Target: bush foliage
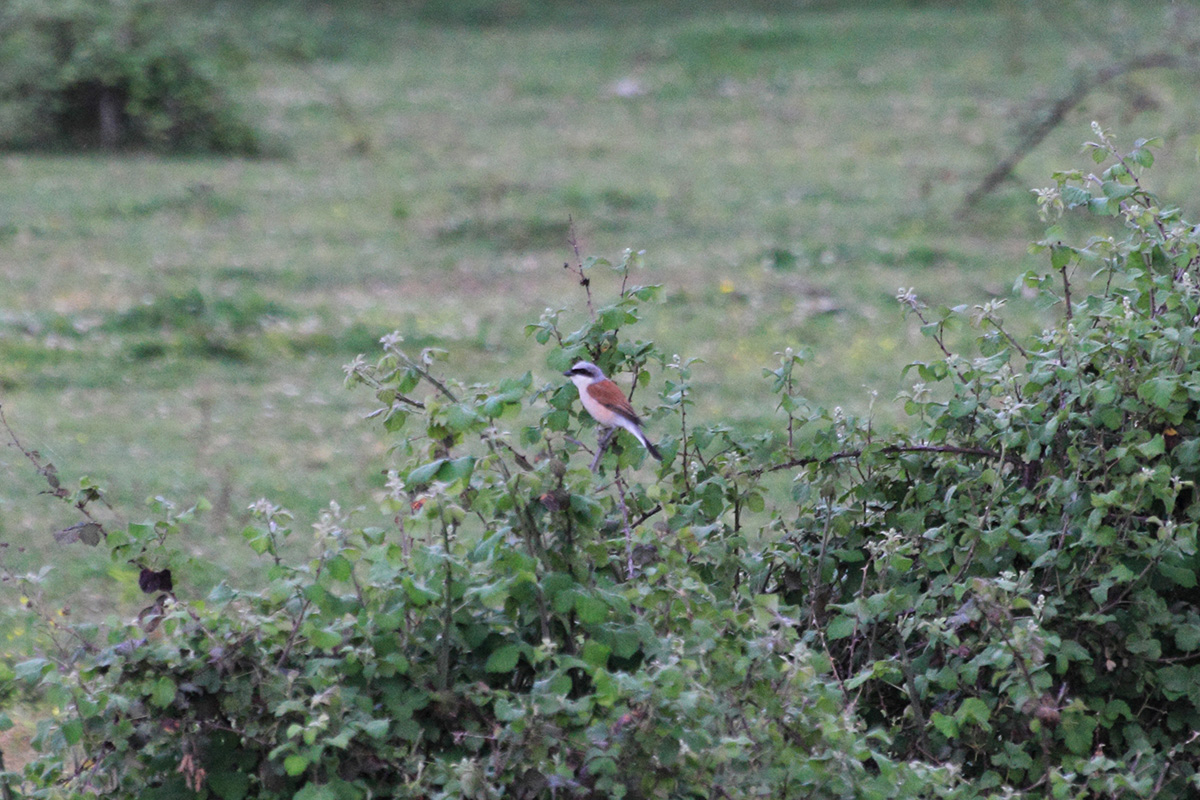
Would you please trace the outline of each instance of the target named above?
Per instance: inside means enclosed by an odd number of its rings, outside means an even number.
[[[202,599],[171,591],[171,577],[188,574],[178,544],[191,514],[158,502],[154,520],[102,535],[113,560],[138,564],[151,604],[130,623],[64,628],[30,575],[23,580],[30,607],[46,619],[46,651],[12,669],[57,710],[38,730],[39,759],[4,778],[14,796],[531,798],[536,797],[1002,797],[1031,792],[1057,797],[1190,797],[1200,785],[1200,611],[1196,597],[1200,387],[1197,229],[1148,191],[1138,175],[1154,161],[1147,141],[1123,153],[1099,127],[1091,149],[1101,173],[1063,172],[1038,198],[1046,215],[1083,209],[1123,225],[1123,232],[1069,245],[1056,227],[1037,245],[1049,268],[1021,279],[1061,315],[1057,325],[1031,338],[1006,331],[997,302],[973,308],[926,308],[910,290],[899,297],[941,356],[906,368],[918,381],[904,400],[912,422],[907,432],[881,437],[867,421],[813,407],[793,391],[803,357],[788,349],[768,373],[780,400],[781,430],[746,436],[692,419],[689,364],[628,335],[657,288],[628,284],[636,254],[613,267],[621,285],[614,301],[593,307],[591,280],[606,273],[600,259],[576,264],[591,314],[573,331],[553,309],[528,328],[555,371],[587,357],[647,400],[666,463],[649,465],[636,442],[621,435],[589,470],[588,425],[569,382],[524,376],[466,386],[445,376],[437,351],[408,352],[398,336],[385,337],[381,357],[347,365],[348,382],[369,386],[380,403],[374,418],[394,447],[382,501],[394,516],[394,528],[365,529],[335,505],[315,524],[314,556],[297,563],[285,554],[294,532],[289,512],[262,500],[244,540],[264,563],[261,587],[219,587]],[[72,493],[30,452],[56,494],[87,513],[96,487]],[[973,326],[977,353],[954,353],[946,333],[951,325]],[[60,537],[98,541],[100,525],[87,520]]]
[[[230,38],[180,3],[168,0],[11,0],[0,6],[0,145],[11,147],[146,147],[157,150],[253,153],[259,149],[258,139],[227,94],[241,59]]]

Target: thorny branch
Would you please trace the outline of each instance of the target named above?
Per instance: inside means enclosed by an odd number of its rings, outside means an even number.
[[[0,423],[7,433],[11,445],[18,449],[46,481],[50,489],[48,493],[70,503],[71,492],[60,484],[56,470],[53,464],[42,460],[40,453],[28,449],[22,444],[5,416],[2,403],[0,406]],[[87,508],[87,504],[94,500],[100,500],[111,512],[113,509],[96,488],[88,488],[80,494],[79,498],[71,504],[88,520],[96,525],[102,535],[107,536],[107,532]]]

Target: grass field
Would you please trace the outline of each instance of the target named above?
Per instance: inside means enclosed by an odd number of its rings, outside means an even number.
[[[387,464],[386,441],[362,416],[372,405],[368,393],[343,390],[341,366],[395,329],[415,345],[448,349],[447,370],[472,381],[532,370],[538,383],[559,380],[522,328],[551,306],[581,320],[583,296],[566,271],[570,218],[583,253],[618,260],[625,247],[646,251],[639,282],[663,284],[663,299],[636,333],[686,357],[698,357],[697,416],[747,426],[775,425],[764,369],[785,346],[811,348],[803,389],[815,401],[862,411],[877,389],[876,413],[890,421],[902,365],[932,351],[893,300],[898,286],[912,286],[931,303],[974,303],[1011,296],[1010,316],[1019,331],[1041,322],[1012,290],[1019,273],[1038,265],[1025,248],[1042,233],[1029,187],[1047,184],[1052,169],[1083,166],[1077,149],[1096,118],[1125,140],[1162,135],[1166,143],[1149,183],[1178,202],[1195,204],[1200,120],[1193,81],[1169,71],[1135,73],[1090,97],[1020,165],[1016,178],[963,217],[960,201],[1045,106],[1112,45],[1105,20],[1040,17],[1032,11],[890,5],[727,11],[712,3],[675,13],[654,4],[610,4],[488,21],[428,3],[425,15],[364,3],[247,5],[229,19],[257,44],[245,99],[251,120],[269,134],[274,155],[257,160],[136,155],[6,154],[0,162],[0,403],[23,443],[53,461],[66,481],[85,474],[107,487],[117,521],[138,520],[146,497],[161,495],[185,505],[204,495],[215,509],[189,528],[187,546],[212,569],[192,582],[251,574],[236,542],[249,504],[262,495],[294,510],[303,529],[330,500],[367,506]],[[15,571],[56,563],[59,589],[125,569],[55,545],[51,532],[77,520],[39,492],[44,485],[14,447],[0,450],[0,538],[11,543],[4,562]],[[1119,23],[1152,44],[1163,9],[1140,9]],[[110,589],[96,590],[81,611],[98,612],[120,604]]]

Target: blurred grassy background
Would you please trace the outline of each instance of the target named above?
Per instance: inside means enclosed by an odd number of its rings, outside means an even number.
[[[1167,16],[1186,4],[894,3],[577,3],[528,2],[278,2],[216,7],[254,53],[246,108],[271,141],[272,156],[254,160],[91,154],[5,154],[0,162],[0,403],[24,443],[55,463],[67,484],[84,473],[105,486],[121,520],[139,520],[147,496],[162,495],[186,505],[205,495],[215,509],[188,529],[186,544],[212,571],[185,579],[194,584],[253,569],[235,545],[249,504],[262,495],[295,511],[302,530],[330,500],[367,506],[388,462],[384,437],[361,417],[372,405],[369,393],[344,391],[340,367],[395,328],[414,345],[449,349],[449,370],[470,381],[533,370],[537,381],[559,380],[522,328],[548,307],[569,307],[568,318],[583,319],[582,295],[561,264],[570,258],[566,221],[573,218],[582,253],[618,259],[625,247],[647,251],[639,282],[664,284],[664,298],[635,333],[685,357],[697,357],[697,418],[754,427],[777,424],[763,371],[785,346],[811,348],[802,388],[816,402],[863,411],[877,390],[876,414],[891,421],[903,364],[933,353],[893,300],[898,286],[913,286],[930,303],[977,303],[1012,295],[1017,275],[1039,263],[1025,249],[1042,231],[1029,188],[1048,184],[1052,169],[1084,166],[1078,150],[1096,118],[1123,138],[1165,137],[1150,184],[1194,213],[1200,125],[1194,76],[1163,70],[1134,73],[1093,94],[1023,160],[1014,179],[963,216],[960,201],[1078,74],[1163,39]],[[45,487],[14,447],[0,448],[0,534],[13,570],[54,562],[63,586],[129,568],[53,545],[52,531],[76,521],[69,509],[36,494]],[[1007,312],[1016,331],[1038,327],[1043,319],[1017,295]],[[118,603],[107,589],[86,602],[94,612]],[[614,289],[598,276],[594,288],[603,297]]]

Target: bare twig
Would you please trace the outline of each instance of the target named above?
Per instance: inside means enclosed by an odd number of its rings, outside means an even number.
[[[626,555],[626,580],[632,580],[635,573],[635,568],[633,550],[632,533],[625,493],[625,485],[618,466],[615,481],[618,492],[618,501],[622,516]]]
[[[994,190],[1009,177],[1023,158],[1046,138],[1064,119],[1068,114],[1094,90],[1126,74],[1140,70],[1158,68],[1195,68],[1196,60],[1188,56],[1165,52],[1155,52],[1141,55],[1109,66],[1078,78],[1070,90],[1052,104],[1040,122],[1029,127],[1024,135],[1008,155],[997,164],[964,199],[960,215],[970,211],[981,199]]]
[[[585,289],[588,309],[590,317],[595,321],[596,317],[590,290],[590,278],[585,274],[573,220],[569,215],[568,220],[568,242],[571,246],[575,256],[575,267],[566,261],[563,266],[578,276],[580,285]]]
[[[1064,264],[1060,271],[1062,276],[1064,295],[1065,317],[1069,321],[1073,318],[1072,303],[1070,288],[1070,282],[1068,272],[1068,265]]]
[[[594,458],[590,466],[590,470],[594,473],[598,470],[600,460],[606,448],[617,431],[615,427],[605,428],[605,432],[600,437]]]

